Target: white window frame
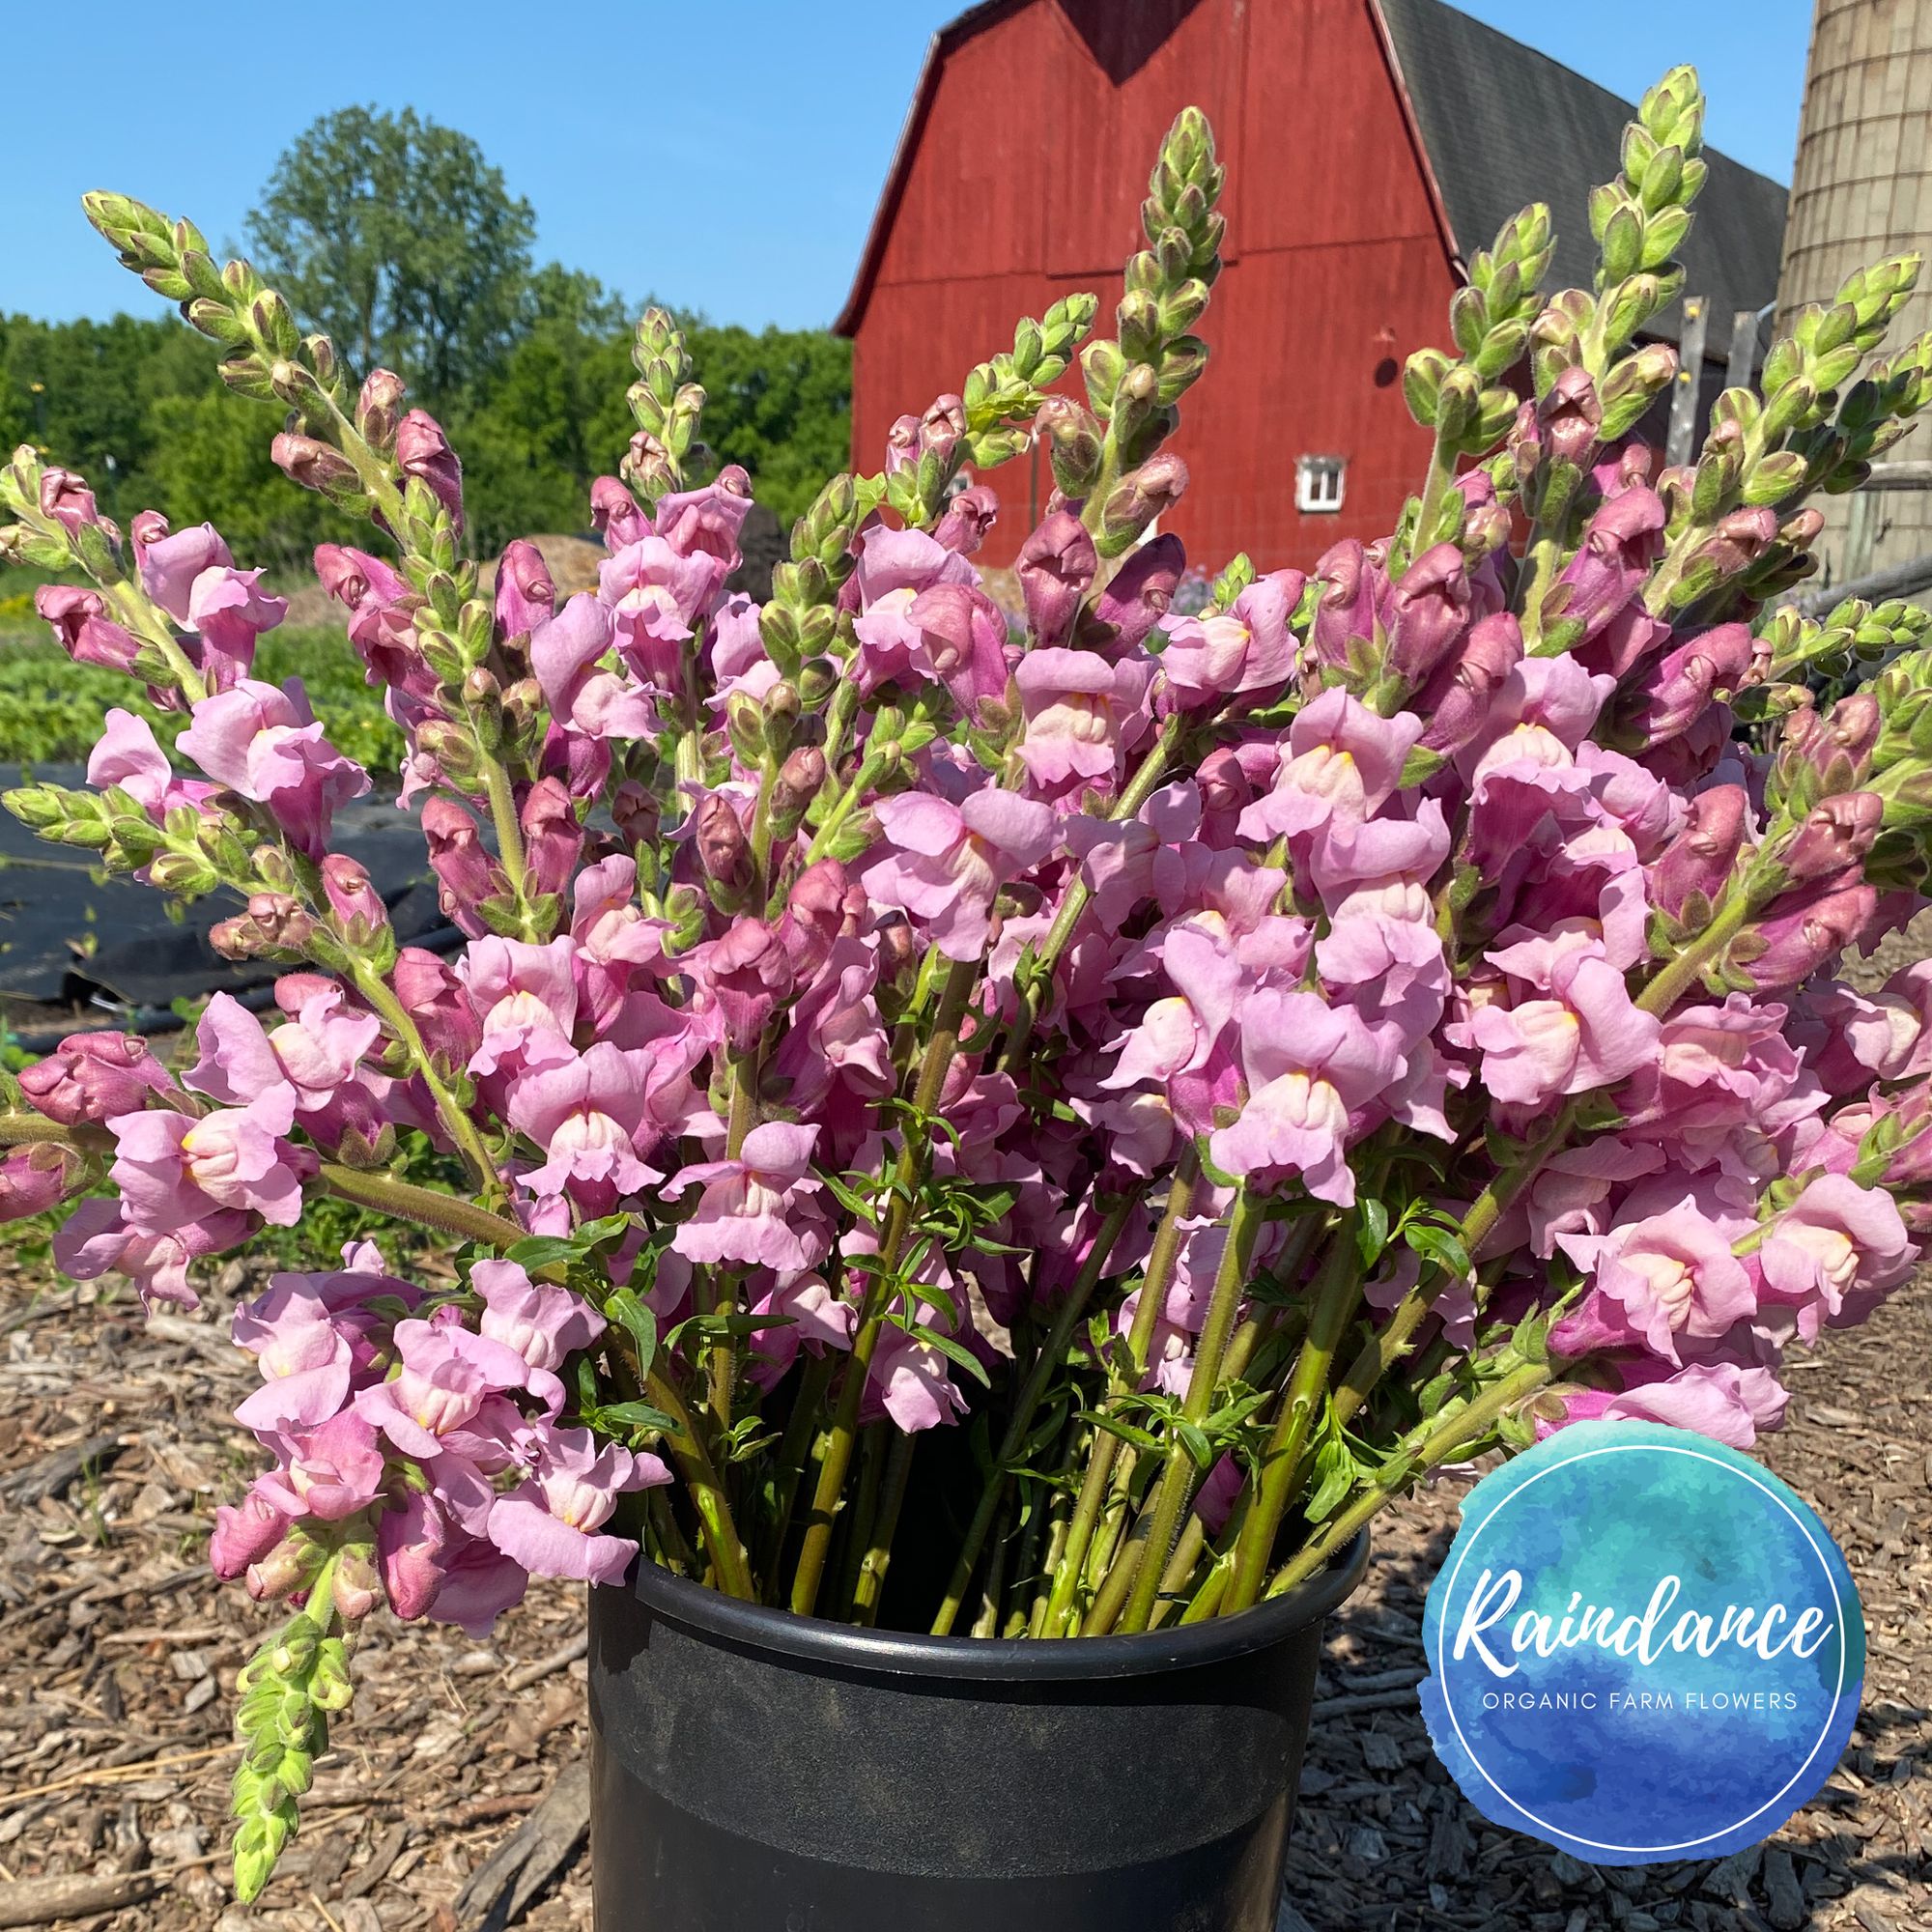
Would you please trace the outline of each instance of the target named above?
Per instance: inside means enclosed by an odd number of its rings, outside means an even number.
[[[1340,512],[1345,500],[1347,461],[1339,455],[1311,455],[1299,456],[1296,467],[1296,504],[1299,511],[1309,514],[1331,514]]]

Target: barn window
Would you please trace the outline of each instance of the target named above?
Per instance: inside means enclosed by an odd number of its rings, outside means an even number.
[[[1345,482],[1345,460],[1338,456],[1304,455],[1297,460],[1297,507],[1301,512],[1321,513],[1339,512],[1343,505]]]

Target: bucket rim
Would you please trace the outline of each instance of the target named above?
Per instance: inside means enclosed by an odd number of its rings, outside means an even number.
[[[653,1617],[705,1637],[815,1665],[937,1680],[1019,1683],[1125,1680],[1228,1662],[1277,1645],[1311,1625],[1318,1625],[1354,1592],[1367,1564],[1370,1535],[1364,1527],[1313,1577],[1234,1617],[1146,1633],[1059,1639],[962,1637],[866,1629],[739,1600],[667,1571],[641,1555],[631,1577],[615,1594],[639,1601]]]

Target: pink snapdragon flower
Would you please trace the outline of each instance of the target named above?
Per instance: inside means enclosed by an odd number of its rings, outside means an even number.
[[[911,619],[912,607],[923,592],[943,583],[977,587],[978,574],[965,557],[923,531],[875,526],[861,536],[857,567],[847,583],[860,611],[853,623],[861,649],[855,669],[863,692],[891,680],[904,680],[922,644],[920,627]]]
[[[81,1201],[53,1238],[54,1260],[63,1274],[76,1281],[94,1280],[108,1272],[121,1272],[133,1282],[147,1311],[159,1304],[193,1310],[200,1300],[186,1278],[192,1261],[232,1250],[246,1239],[256,1227],[251,1215],[227,1208],[204,1215],[169,1232],[155,1232],[129,1219],[127,1202],[97,1198]]]
[[[123,626],[106,617],[107,605],[98,591],[71,585],[44,584],[35,590],[36,612],[49,625],[60,647],[75,663],[97,665],[109,669],[130,671],[140,648],[139,641]]]
[[[283,1083],[294,1090],[297,1112],[309,1114],[327,1107],[338,1088],[350,1081],[382,1034],[380,1021],[368,1011],[343,1011],[343,988],[325,982],[305,997],[298,1018],[270,1031],[233,996],[218,992],[211,999],[196,1028],[200,1058],[183,1078],[185,1087],[230,1107],[245,1107]]]
[[[1822,1326],[1837,1322],[1852,1308],[1852,1320],[1909,1274],[1917,1257],[1895,1202],[1883,1187],[1861,1188],[1847,1176],[1829,1174],[1812,1179],[1794,1202],[1774,1218],[1754,1258],[1765,1300],[1794,1309],[1798,1333],[1804,1341],[1813,1341]]]
[[[830,1249],[830,1231],[815,1201],[822,1187],[810,1169],[819,1127],[766,1121],[746,1134],[739,1156],[684,1168],[662,1192],[664,1200],[680,1200],[693,1186],[702,1190],[695,1213],[676,1227],[671,1246],[691,1261],[770,1266],[781,1273],[801,1272],[816,1266]]]
[[[1297,571],[1279,571],[1260,578],[1245,587],[1227,611],[1171,619],[1165,627],[1169,642],[1159,661],[1165,704],[1180,710],[1198,709],[1237,695],[1273,690],[1285,684],[1293,671],[1295,641],[1288,627],[1307,580]]]
[[[192,706],[192,722],[176,743],[213,781],[269,809],[294,843],[310,858],[320,860],[327,851],[331,817],[337,807],[370,790],[370,776],[327,742],[298,678],[278,687],[243,677],[233,686]]]
[[[530,639],[530,662],[541,690],[557,721],[591,738],[618,740],[652,737],[657,729],[658,700],[625,668],[614,668],[613,648],[617,640],[617,626],[611,610],[592,593],[582,592],[569,598],[557,613],[538,626]]]
[[[578,1012],[574,940],[561,935],[543,946],[488,936],[469,945],[456,972],[480,1025],[481,1039],[468,1061],[473,1074],[513,1073],[568,1061]]]
[[[387,1464],[375,1430],[363,1416],[346,1408],[314,1427],[291,1433],[278,1443],[283,1459],[280,1467],[256,1483],[256,1492],[271,1504],[292,1516],[305,1516],[324,1521],[338,1521],[367,1508],[383,1492]]]
[[[1050,793],[1082,782],[1111,786],[1119,775],[1122,747],[1139,725],[1148,678],[1147,668],[1130,661],[1115,663],[1094,652],[1044,647],[1025,655],[1015,671],[1026,725],[1016,753],[1036,784]]]
[[[217,787],[207,783],[178,777],[146,721],[117,707],[108,708],[102,734],[90,753],[87,765],[88,782],[102,790],[116,785],[129,793],[156,823],[163,822],[168,811],[182,805],[198,810]]]
[[[1259,841],[1319,831],[1332,824],[1346,831],[1372,817],[1394,792],[1407,754],[1424,729],[1424,720],[1408,712],[1382,719],[1339,687],[1324,692],[1297,712],[1270,791],[1245,810],[1238,820],[1241,837]]]
[[[620,1584],[638,1548],[634,1540],[597,1533],[614,1510],[619,1492],[669,1483],[670,1472],[657,1456],[631,1453],[615,1443],[599,1444],[588,1430],[543,1428],[535,1432],[528,1479],[496,1499],[489,1509],[487,1535],[493,1545],[531,1574],[613,1585]]]
[[[1471,1022],[1472,1038],[1482,1052],[1481,1080],[1490,1093],[1509,1105],[1535,1111],[1558,1097],[1610,1086],[1653,1060],[1661,1033],[1660,1021],[1633,1004],[1623,974],[1603,955],[1602,942],[1581,934],[1564,934],[1509,948],[1505,970],[1524,985],[1527,996],[1508,1005],[1493,1003],[1477,1009]]]
[[[958,806],[926,792],[900,793],[880,801],[875,810],[887,850],[861,868],[860,879],[875,904],[904,909],[948,958],[969,961],[982,954],[990,935],[993,901],[1002,883],[1040,863],[1057,839],[1055,816],[1048,806],[991,786],[972,793]]]
[[[21,1071],[17,1078],[21,1090],[38,1113],[62,1125],[101,1122],[113,1116],[139,1110],[152,1094],[166,1094],[174,1083],[142,1037],[102,1032],[74,1034],[62,1040],[54,1052]]]
[[[1782,1422],[1787,1397],[1770,1369],[1724,1362],[1694,1362],[1667,1373],[1662,1364],[1640,1361],[1622,1366],[1627,1384],[1621,1391],[1571,1388],[1562,1391],[1566,1422],[1634,1420],[1655,1422],[1698,1433],[1734,1448],[1750,1449],[1761,1433],[1777,1429]]]
[[[1208,1148],[1216,1166],[1264,1188],[1295,1176],[1312,1195],[1346,1208],[1355,1201],[1354,1177],[1345,1157],[1354,1115],[1368,1106],[1393,1078],[1399,1062],[1398,1045],[1383,1029],[1371,1030],[1351,1008],[1331,1006],[1316,994],[1264,988],[1242,1004],[1238,1019],[1241,1065],[1249,1092],[1236,1121],[1213,1131]]]
[[[1680,1337],[1695,1342],[1719,1338],[1755,1312],[1756,1294],[1749,1273],[1732,1251],[1732,1237],[1688,1199],[1662,1212],[1620,1223],[1607,1236],[1570,1235],[1559,1237],[1561,1247],[1592,1277],[1592,1292],[1580,1308],[1561,1321],[1552,1332],[1552,1347],[1568,1356],[1637,1342],[1671,1363],[1681,1363]]]
[[[520,1178],[520,1183],[537,1197],[567,1193],[588,1215],[608,1214],[620,1197],[635,1194],[664,1178],[639,1158],[636,1142],[647,1117],[646,1090],[653,1060],[644,1050],[625,1051],[607,1041],[597,1041],[580,1055],[545,1063],[523,1074],[511,1085],[508,1109],[509,1123],[546,1151],[545,1164]]]
[[[149,1233],[172,1233],[224,1208],[256,1212],[271,1225],[295,1226],[301,1216],[303,1184],[316,1173],[316,1157],[285,1139],[293,1124],[296,1103],[295,1089],[284,1084],[269,1090],[243,1107],[218,1110],[199,1118],[162,1108],[117,1116],[106,1122],[117,1143],[111,1173],[135,1226]]]

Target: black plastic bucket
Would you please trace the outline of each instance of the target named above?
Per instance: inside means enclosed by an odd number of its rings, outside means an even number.
[[[591,1591],[589,1684],[594,1738],[592,1841],[597,1932],[1271,1932],[1325,1616],[1354,1590],[1367,1558],[1361,1535],[1325,1573],[1240,1617],[1134,1636],[1049,1641],[949,1639],[865,1631],[736,1602],[645,1564],[631,1587]]]

